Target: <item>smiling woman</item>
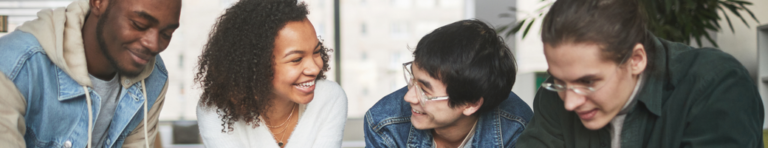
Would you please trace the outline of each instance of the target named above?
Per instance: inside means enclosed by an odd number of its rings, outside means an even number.
[[[299,4],[295,1],[241,1],[228,9],[215,26],[200,58],[199,68],[195,80],[200,83],[203,90],[197,111],[199,126],[205,147],[340,147],[343,128],[346,120],[347,106],[346,96],[339,85],[325,79],[324,72],[328,70],[328,51],[318,39],[312,24],[306,17],[308,13],[305,3]]]

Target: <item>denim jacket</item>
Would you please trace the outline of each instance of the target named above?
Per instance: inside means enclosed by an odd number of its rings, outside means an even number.
[[[411,112],[411,108],[408,102],[403,99],[408,89],[405,87],[386,96],[377,102],[366,114],[364,118],[364,126],[366,147],[413,148],[427,148],[432,147],[433,141],[430,130],[417,130],[410,122]],[[509,97],[504,101],[495,109],[480,114],[477,123],[474,135],[470,143],[473,148],[477,148],[514,147],[518,136],[522,133],[525,127],[533,115],[531,108],[514,93],[510,92]]]
[[[0,81],[1,82],[11,81],[18,91],[10,90],[6,87],[0,87],[0,92],[21,94],[21,98],[0,97],[0,117],[0,140],[0,145],[14,147],[85,147],[88,142],[88,126],[89,119],[86,98],[86,93],[90,95],[92,102],[92,108],[93,122],[100,111],[102,97],[89,87],[85,93],[83,85],[77,82],[52,61],[44,50],[36,37],[29,33],[17,30],[0,38],[0,74],[8,78]],[[149,137],[154,137],[156,121],[165,91],[168,75],[161,58],[157,56],[154,60],[154,64],[146,67],[152,67],[150,74],[142,80],[146,86],[146,95],[142,90],[142,83],[132,82],[128,79],[123,79],[119,100],[115,113],[110,126],[106,131],[107,138],[102,147],[122,147],[126,138],[141,141],[139,145],[144,146],[145,139],[154,140],[154,138],[146,138],[142,132],[134,132],[142,125],[146,115],[152,116],[148,124],[153,134]],[[146,108],[153,108],[148,115],[144,110],[144,94],[148,100]],[[19,104],[6,103],[20,100],[25,103]],[[127,138],[133,134],[141,138]],[[20,140],[18,136],[23,136],[23,144]],[[11,111],[12,107],[22,109]],[[156,108],[155,103],[161,103]]]

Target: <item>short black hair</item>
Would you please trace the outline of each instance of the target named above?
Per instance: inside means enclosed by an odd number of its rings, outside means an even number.
[[[542,42],[551,46],[556,47],[560,44],[565,43],[596,43],[601,47],[602,58],[612,61],[618,64],[624,63],[632,53],[634,46],[639,43],[643,45],[647,53],[648,59],[653,59],[655,49],[653,45],[652,35],[646,28],[647,22],[647,18],[638,0],[562,0],[554,3],[544,18],[542,25]],[[648,69],[653,69],[653,60],[649,60]]]
[[[517,67],[514,56],[501,37],[497,35],[496,31],[485,23],[477,20],[462,20],[443,26],[424,36],[418,43],[414,53],[414,63],[427,72],[430,76],[439,80],[445,84],[451,107],[476,102],[482,97],[485,101],[476,113],[481,113],[495,108],[508,97],[516,78]]]

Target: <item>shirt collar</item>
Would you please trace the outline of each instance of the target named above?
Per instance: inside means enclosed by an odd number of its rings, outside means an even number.
[[[666,83],[665,84],[667,73],[667,50],[661,40],[652,35],[649,35],[654,47],[654,51],[646,51],[654,55],[653,59],[648,59],[653,61],[653,65],[654,69],[643,73],[647,74],[639,93],[635,96],[638,102],[642,102],[649,112],[657,116],[661,116],[662,97],[663,89]],[[630,109],[630,113],[636,109]]]

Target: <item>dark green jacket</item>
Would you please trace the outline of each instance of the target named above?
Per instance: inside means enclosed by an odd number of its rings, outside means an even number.
[[[648,65],[656,70],[647,70],[648,76],[636,98],[638,102],[630,110],[626,117],[621,134],[621,146],[625,148],[669,148],[688,147],[749,148],[763,147],[762,130],[764,115],[763,104],[754,82],[744,67],[732,56],[717,49],[709,48],[696,49],[686,45],[653,38],[655,45],[654,57],[649,57],[653,62]],[[608,126],[596,131],[585,129],[576,113],[565,110],[563,102],[556,93],[543,89],[539,89],[534,100],[534,116],[518,140],[517,148],[576,148],[609,147],[611,141]]]

